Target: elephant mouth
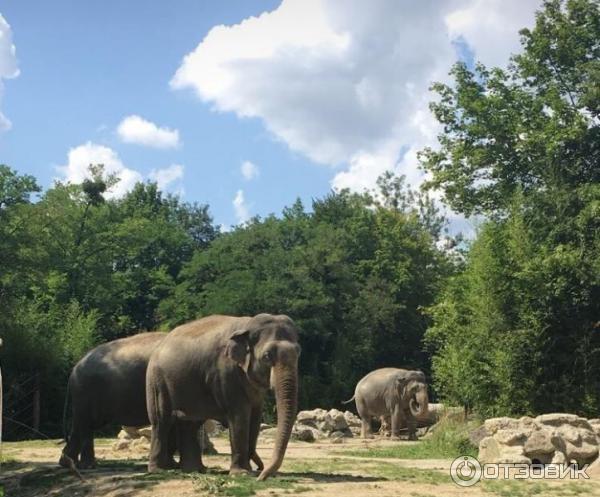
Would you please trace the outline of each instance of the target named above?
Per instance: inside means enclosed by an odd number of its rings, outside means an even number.
[[[422,408],[418,401],[417,402],[416,398],[412,398],[409,403],[409,407],[412,415],[416,417],[417,416],[421,415]]]

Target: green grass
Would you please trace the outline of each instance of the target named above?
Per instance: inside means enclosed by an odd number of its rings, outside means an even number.
[[[526,480],[486,480],[481,483],[483,491],[495,494],[501,497],[530,497],[554,495],[558,497],[573,497],[580,496],[590,497],[599,495],[595,490],[594,486],[586,482],[571,482],[552,485],[545,482]]]
[[[245,475],[233,476],[204,474],[202,475],[196,475],[192,477],[196,489],[211,496],[250,497],[262,490],[269,490],[270,495],[276,495],[279,493],[293,495],[310,490],[310,488],[299,484],[297,479],[281,477],[269,479],[265,481],[258,481],[255,476]]]
[[[12,442],[2,442],[3,449],[13,449],[36,448],[56,447],[60,447],[65,443],[60,439],[33,439],[31,440],[27,440]]]
[[[333,458],[328,460],[319,459],[293,460],[285,465],[284,472],[303,473],[316,479],[323,480],[336,475],[348,475],[357,478],[376,478],[394,481],[403,481],[436,485],[450,482],[450,475],[434,470],[404,467],[391,463],[375,461],[366,463],[349,459]]]
[[[461,455],[477,456],[477,448],[469,440],[469,431],[475,428],[474,423],[467,423],[447,417],[443,419],[436,425],[436,429],[420,442],[415,444],[398,444],[394,446],[338,452],[340,454],[363,457],[397,458],[402,459],[453,459]]]

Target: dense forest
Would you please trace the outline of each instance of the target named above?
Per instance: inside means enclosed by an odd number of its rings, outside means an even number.
[[[158,190],[155,183],[141,183],[120,199],[106,199],[104,193],[119,179],[106,176],[101,165],[90,165],[90,179],[80,184],[57,183],[43,192],[35,178],[0,165],[0,335],[5,343],[0,352],[6,393],[5,429],[9,438],[33,435],[19,424],[37,425],[43,433],[60,435],[66,379],[73,364],[95,344],[147,330],[168,330],[181,323],[212,313],[248,315],[264,312],[289,314],[302,329],[300,407],[340,407],[338,402],[351,396],[356,381],[369,370],[384,366],[421,368],[428,374],[435,398],[486,415],[565,411],[600,416],[600,8],[596,0],[546,1],[533,29],[522,31],[522,50],[503,69],[457,63],[452,70],[452,85],[434,84],[432,111],[442,126],[438,147],[421,152],[420,161],[429,178],[421,190],[411,190],[402,177],[389,173],[380,177],[375,190],[362,193],[336,191],[305,206],[299,200],[276,215],[255,219],[224,233],[214,224],[207,205],[186,202]],[[480,219],[475,239],[449,239],[445,232],[447,225],[430,193],[439,192],[444,203],[458,213]]]

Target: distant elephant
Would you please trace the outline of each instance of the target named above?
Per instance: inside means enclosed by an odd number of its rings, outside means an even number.
[[[420,418],[426,415],[428,410],[428,396],[426,380],[423,372],[392,368],[383,368],[370,372],[357,383],[354,396],[343,403],[348,403],[355,400],[358,413],[362,422],[361,437],[366,438],[371,434],[371,419],[391,416],[391,437],[397,437],[401,427],[407,426],[409,439],[416,440],[416,418]]]
[[[95,467],[93,431],[109,423],[114,423],[127,426],[144,426],[149,424],[146,402],[146,371],[150,357],[156,348],[166,338],[166,333],[154,332],[147,332],[99,345],[83,357],[73,368],[68,382],[67,401],[71,400],[72,410],[72,427],[59,462],[61,466],[70,467],[72,462],[82,469]],[[165,460],[165,465],[171,467],[177,466],[173,458],[175,448],[174,433],[170,435],[170,443]],[[65,403],[65,418],[67,412]]]
[[[297,328],[288,316],[260,314],[254,317],[211,316],[174,328],[151,356],[147,374],[147,397],[149,417],[153,428],[148,468],[150,472],[169,467],[168,435],[171,425],[176,419],[182,431],[192,433],[208,419],[215,419],[229,426],[231,449],[230,474],[251,472],[250,458],[262,469],[258,479],[264,479],[274,474],[282,463],[297,411],[297,365],[300,352]],[[274,388],[277,408],[277,433],[272,460],[265,469],[256,452],[264,398],[269,388]],[[188,436],[179,438],[180,466],[185,471],[205,471],[196,437]]]

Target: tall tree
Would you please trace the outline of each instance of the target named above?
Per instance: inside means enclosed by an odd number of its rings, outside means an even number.
[[[557,409],[597,415],[600,411],[600,334],[597,327],[600,310],[600,132],[599,108],[600,66],[600,4],[595,0],[545,1],[532,30],[521,30],[523,52],[513,57],[506,69],[489,69],[479,64],[472,70],[460,63],[453,68],[454,85],[433,85],[440,98],[431,108],[443,127],[439,150],[427,149],[421,154],[423,167],[432,174],[428,187],[441,189],[447,202],[459,212],[485,214],[488,218],[473,244],[465,274],[456,277],[432,312],[435,324],[428,334],[436,352],[434,363],[439,390],[451,399],[491,413],[523,413]]]

